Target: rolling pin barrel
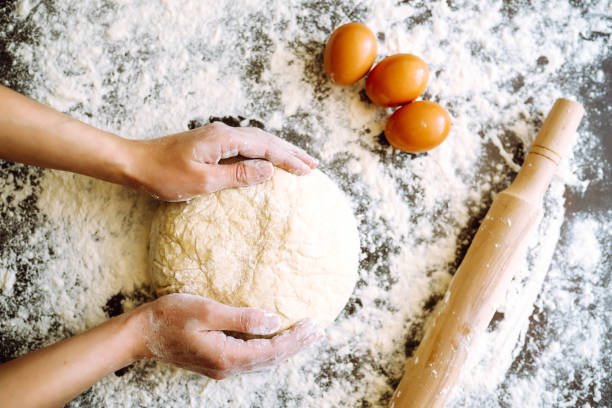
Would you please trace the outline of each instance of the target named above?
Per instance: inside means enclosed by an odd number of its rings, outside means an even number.
[[[541,211],[543,196],[561,159],[572,146],[575,134],[584,112],[581,104],[565,99],[558,99],[541,128],[514,182],[497,196],[479,228],[443,299],[437,305],[418,348],[406,364],[403,377],[390,402],[390,408],[418,407],[422,408],[443,407],[449,396],[467,356],[477,337],[485,331],[493,316],[499,301],[505,294],[513,274],[513,266],[524,245],[529,232],[537,222]]]

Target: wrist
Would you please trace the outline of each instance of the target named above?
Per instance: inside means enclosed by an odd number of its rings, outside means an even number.
[[[149,308],[149,304],[145,304],[132,311],[128,312],[123,316],[125,319],[125,339],[128,345],[130,363],[145,358],[151,358],[152,354],[147,346],[147,336],[150,318]]]
[[[125,154],[124,164],[121,168],[122,185],[141,191],[145,190],[149,191],[149,174],[150,172],[148,167],[154,153],[148,141],[142,140],[136,140],[122,139],[122,150]]]
[[[75,172],[117,184],[126,184],[126,175],[131,165],[130,141],[115,134],[94,127],[60,113],[50,129],[48,138],[58,142],[51,145],[52,149],[44,155],[44,160],[29,160],[40,166]]]
[[[75,147],[74,151],[69,151],[69,157],[73,157],[72,161],[65,165],[58,166],[52,165],[46,166],[75,172],[120,185],[129,185],[129,176],[131,167],[133,167],[132,148],[133,141],[121,137],[115,134],[97,129],[83,124],[75,120],[71,121],[55,131],[59,134],[64,134],[68,135],[79,134],[83,136],[81,144],[72,143],[71,146]]]
[[[110,162],[109,165],[111,179],[107,180],[127,187],[135,188],[137,184],[135,180],[141,161],[140,143],[134,140],[126,139],[113,134],[112,143],[108,153]]]

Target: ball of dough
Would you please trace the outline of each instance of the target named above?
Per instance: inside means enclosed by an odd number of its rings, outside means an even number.
[[[260,308],[278,313],[282,316],[281,328],[285,328],[304,318],[314,318],[323,326],[330,324],[341,311],[349,298],[357,279],[360,247],[355,218],[345,195],[329,177],[316,169],[306,176],[295,176],[277,168],[273,177],[264,184],[227,190],[201,196],[184,203],[163,203],[155,216],[151,230],[150,263],[153,283],[158,295],[177,292],[201,295],[229,305]]]

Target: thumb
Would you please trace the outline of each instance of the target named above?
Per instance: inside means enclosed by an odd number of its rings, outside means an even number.
[[[255,308],[245,307],[236,307],[212,301],[208,301],[206,305],[207,311],[201,314],[205,321],[208,330],[227,330],[244,333],[259,335],[266,335],[271,334],[279,330],[281,322],[278,314]]]
[[[271,178],[274,172],[273,164],[265,160],[245,160],[231,164],[219,164],[210,166],[208,171],[210,179],[214,180],[214,186],[208,189],[211,192],[227,188],[246,186],[261,183]]]

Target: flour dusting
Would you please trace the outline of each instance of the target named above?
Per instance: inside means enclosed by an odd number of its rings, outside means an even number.
[[[362,246],[358,284],[340,317],[326,331],[325,340],[269,371],[216,382],[172,366],[145,360],[104,379],[68,406],[385,407],[400,379],[405,360],[417,347],[431,309],[440,301],[494,195],[510,184],[554,99],[564,97],[585,101],[604,99],[610,79],[603,67],[610,44],[609,2],[534,1],[530,2],[420,1],[220,1],[213,5],[201,1],[87,0],[52,3],[22,0],[4,10],[0,35],[12,64],[0,70],[0,80],[38,100],[93,125],[133,139],[153,138],[219,120],[234,124],[264,127],[321,159],[320,167],[347,193],[357,218]],[[563,162],[545,197],[543,218],[529,238],[529,248],[519,263],[511,286],[488,329],[473,351],[449,406],[507,407],[514,406],[608,406],[612,398],[608,376],[612,346],[610,338],[610,209],[576,210],[566,217],[566,207],[605,183],[611,169],[595,132],[598,116],[586,114],[573,155]],[[82,176],[0,162],[0,332],[4,361],[80,332],[151,299],[146,259],[150,221],[158,202],[142,194]],[[401,51],[418,55],[429,65],[431,76],[424,97],[449,109],[453,126],[446,142],[428,153],[415,155],[392,150],[383,136],[384,124],[392,110],[373,106],[365,97],[363,80],[346,88],[330,83],[322,69],[324,43],[335,27],[350,21],[362,21],[372,29],[379,41],[378,59]]]

